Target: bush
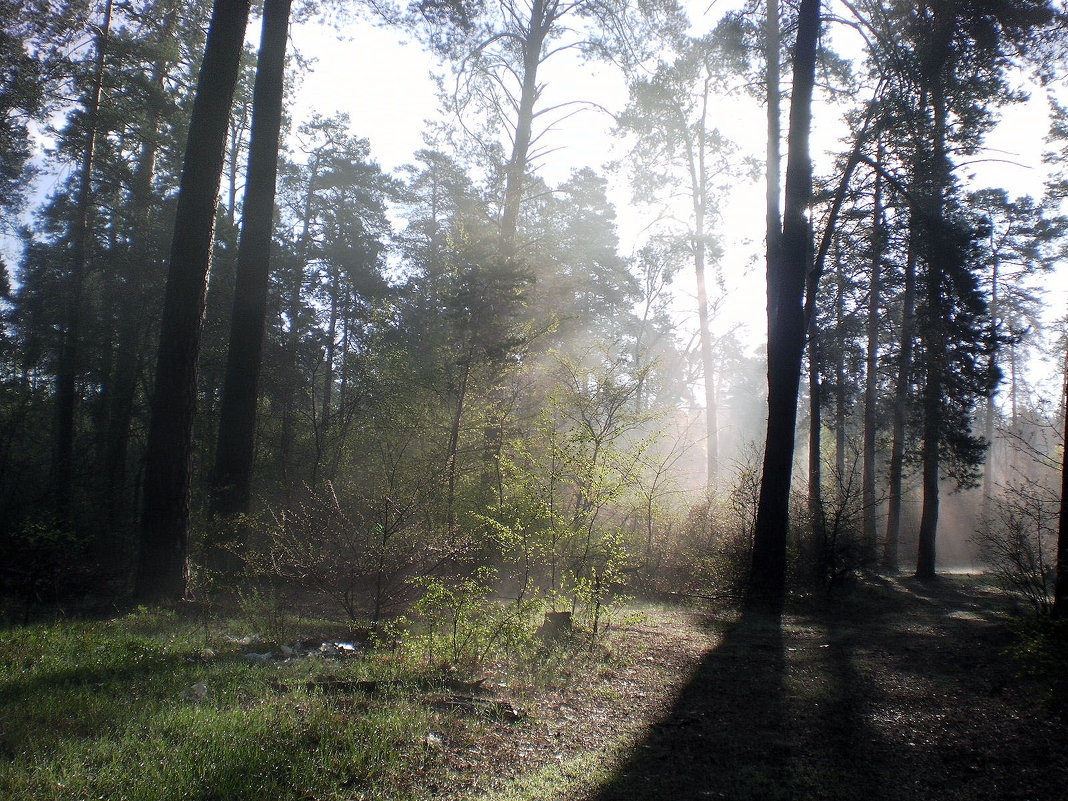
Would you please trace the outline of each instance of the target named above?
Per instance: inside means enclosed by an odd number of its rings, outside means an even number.
[[[999,488],[999,492],[990,499],[989,507],[982,517],[977,532],[973,539],[986,566],[1004,588],[1025,600],[1037,615],[1048,615],[1052,607],[1056,562],[1056,542],[1060,498],[1056,491],[1040,481],[1025,478]]]
[[[352,621],[367,618],[375,625],[394,607],[411,600],[410,586],[406,580],[423,569],[431,555],[421,528],[414,524],[412,512],[387,498],[380,502],[358,497],[343,504],[329,482],[323,492],[309,492],[305,500],[279,512],[269,533],[260,568],[273,576],[311,588],[325,599],[339,606]]]
[[[0,541],[0,554],[4,561],[3,580],[5,594],[22,607],[22,615],[25,623],[35,607],[56,603],[71,594],[71,586],[86,566],[87,543],[72,528],[49,517],[27,518]]]
[[[532,643],[533,620],[543,607],[541,599],[534,596],[511,604],[493,600],[498,574],[493,568],[481,567],[470,575],[448,579],[435,576],[425,576],[414,578],[411,582],[424,592],[413,608],[424,624],[425,630],[417,642],[425,646],[429,663],[439,662],[446,666],[473,669],[480,666],[496,653],[513,653],[523,650]]]

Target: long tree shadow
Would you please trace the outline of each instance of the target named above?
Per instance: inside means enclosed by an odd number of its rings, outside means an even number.
[[[785,785],[783,773],[790,746],[783,736],[783,690],[784,650],[779,619],[747,615],[729,629],[718,646],[706,655],[666,716],[655,724],[606,784],[592,796],[593,801],[639,801],[643,799],[766,799],[787,798],[780,791]]]
[[[707,654],[668,712],[636,743],[589,801],[641,801],[645,799],[723,799],[779,801],[970,801],[977,798],[1063,799],[1068,762],[1055,744],[1063,741],[1063,729],[1043,710],[1004,653],[1013,641],[1012,631],[998,615],[1001,604],[982,587],[952,580],[930,583],[896,579],[871,581],[856,595],[833,603],[812,603],[779,621],[748,617],[728,629],[718,646]]]

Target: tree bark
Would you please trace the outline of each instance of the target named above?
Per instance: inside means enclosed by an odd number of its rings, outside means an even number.
[[[112,0],[107,0],[103,20],[98,31],[93,82],[86,104],[86,138],[81,157],[74,215],[71,232],[71,254],[70,269],[65,288],[66,298],[65,323],[55,379],[55,425],[52,466],[52,490],[56,510],[62,517],[69,517],[72,513],[76,381],[79,358],[79,342],[82,335],[82,306],[87,267],[87,256],[93,168],[95,155],[100,102],[113,5]]]
[[[250,512],[258,378],[261,367],[270,273],[270,254],[284,85],[284,72],[291,0],[266,0],[263,11],[261,37],[253,96],[251,135],[227,362],[221,400],[218,437],[211,491],[210,512],[212,517],[227,518]],[[214,549],[216,567],[231,569],[238,567],[230,552]],[[240,550],[243,542],[238,531],[238,542],[228,544]]]
[[[811,108],[815,71],[815,60],[820,21],[820,0],[801,0],[793,72],[783,234],[780,249],[768,267],[768,425],[754,539],[747,605],[778,613],[785,599],[786,548],[789,523],[789,501],[801,360],[805,331],[804,302],[805,281],[810,259],[811,233],[806,215],[811,197],[811,164],[808,145],[811,122]]]
[[[867,555],[873,559],[877,549],[876,516],[876,437],[878,426],[877,404],[878,383],[879,318],[881,303],[882,263],[885,249],[886,235],[882,201],[882,173],[876,170],[872,217],[872,253],[866,326],[864,417],[862,440],[862,536]],[[880,146],[877,159],[881,166],[882,155]]]
[[[765,76],[767,103],[766,206],[766,256],[769,272],[772,262],[778,257],[782,228],[780,204],[781,182],[780,176],[781,164],[781,108],[780,85],[780,54],[781,38],[778,0],[767,0],[765,27]]]
[[[1057,561],[1054,591],[1054,601],[1051,612],[1052,616],[1059,619],[1068,618],[1068,355],[1066,355],[1064,393],[1062,397],[1064,412],[1062,448],[1062,476],[1058,532]]]
[[[147,286],[155,252],[151,245],[150,229],[153,222],[152,211],[160,205],[152,191],[160,143],[159,138],[160,110],[158,102],[148,106],[142,132],[142,143],[131,183],[130,201],[133,213],[130,229],[132,259],[117,328],[115,367],[112,381],[105,389],[107,409],[107,429],[103,460],[108,521],[113,528],[122,526],[130,507],[127,491],[127,464],[131,424],[139,374],[143,366],[148,335],[146,328]],[[151,84],[161,99],[164,95],[164,83],[169,65],[165,58],[161,58],[152,65]],[[161,31],[161,42],[168,42],[175,35],[178,19],[177,9],[172,5],[167,9]]]
[[[940,450],[943,428],[943,390],[946,366],[946,337],[943,317],[944,301],[944,264],[951,257],[944,217],[946,191],[950,182],[946,149],[947,101],[945,94],[944,67],[938,69],[931,92],[931,108],[933,120],[931,166],[923,180],[928,185],[921,200],[924,230],[928,241],[923,342],[923,360],[925,379],[923,398],[923,439],[921,454],[923,499],[915,576],[922,579],[933,579],[936,574],[936,545],[939,508]],[[938,25],[946,29],[950,23],[943,19]],[[935,38],[948,37],[948,32],[943,30]]]
[[[915,325],[916,227],[917,223],[914,214],[910,226],[909,248],[906,258],[902,305],[899,352],[897,362],[897,375],[892,416],[892,441],[888,472],[888,494],[887,523],[882,556],[882,569],[892,573],[898,570],[907,410],[912,378]]]
[[[844,344],[845,306],[845,279],[841,255],[840,238],[836,235],[834,239],[835,279],[835,328],[837,343],[835,351],[835,386],[834,390],[835,412],[834,420],[835,428],[835,480],[840,488],[846,486],[846,422],[847,416],[845,348]]]
[[[185,591],[187,538],[190,506],[193,430],[197,396],[197,366],[227,128],[249,12],[249,0],[216,0],[207,37],[204,59],[198,79],[179,190],[163,312],[146,453],[140,551],[135,590],[137,599],[146,602],[181,599]]]
[[[706,444],[706,492],[713,492],[718,469],[718,419],[715,386],[715,371],[710,324],[710,313],[707,286],[706,263],[707,259],[706,236],[707,184],[705,157],[706,141],[705,130],[708,96],[706,89],[700,127],[698,131],[697,154],[691,154],[692,199],[695,217],[693,248],[697,290],[700,350],[702,370],[704,380]]]
[[[520,97],[517,106],[516,128],[512,151],[506,167],[506,182],[501,221],[501,239],[505,258],[514,258],[516,254],[516,241],[523,190],[533,129],[534,109],[539,93],[537,74],[542,58],[541,50],[546,37],[555,19],[555,2],[550,8],[545,0],[533,0],[526,34],[522,42],[523,71]]]

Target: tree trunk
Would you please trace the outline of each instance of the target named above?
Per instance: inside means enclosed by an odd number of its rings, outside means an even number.
[[[55,379],[55,424],[52,466],[52,490],[56,510],[62,517],[70,517],[72,510],[76,382],[79,358],[79,341],[82,335],[83,295],[87,269],[87,256],[93,169],[104,68],[112,13],[112,0],[107,0],[96,43],[96,59],[93,82],[86,104],[86,138],[79,168],[79,177],[71,231],[71,254],[70,269],[65,288],[65,323]]]
[[[121,525],[128,511],[126,474],[131,424],[138,379],[143,363],[148,335],[146,329],[147,285],[154,253],[150,240],[153,210],[160,204],[153,194],[153,184],[159,147],[159,129],[160,115],[157,102],[148,106],[142,133],[142,144],[132,179],[130,201],[133,213],[130,229],[132,260],[118,322],[116,344],[117,353],[113,379],[105,389],[107,408],[107,430],[103,461],[108,522],[114,529]],[[163,96],[168,63],[161,58],[152,66],[151,85]],[[178,19],[176,7],[172,6],[167,10],[160,38],[165,42],[174,36]]]
[[[694,243],[694,261],[696,277],[699,325],[699,343],[704,381],[706,450],[706,492],[711,493],[714,489],[716,475],[718,471],[718,420],[715,387],[715,372],[711,338],[709,305],[707,292],[704,205],[704,197],[702,192],[694,196],[696,215]]]
[[[766,201],[766,259],[770,272],[772,262],[778,257],[782,228],[780,205],[781,182],[780,178],[781,146],[780,48],[781,44],[778,0],[767,0],[765,27],[765,75],[767,106]]]
[[[872,256],[867,309],[865,367],[864,412],[862,440],[862,535],[868,558],[874,558],[877,546],[875,473],[876,469],[876,437],[878,426],[877,402],[878,388],[879,317],[881,305],[882,262],[885,248],[886,235],[882,204],[882,173],[877,170],[875,180],[872,219]],[[878,154],[878,162],[881,168],[882,154],[880,146]]]
[[[1062,397],[1064,412],[1062,448],[1062,477],[1058,532],[1057,561],[1052,616],[1059,619],[1068,618],[1068,355],[1066,355],[1064,393]]]
[[[882,557],[882,568],[889,572],[896,572],[898,568],[903,482],[906,423],[913,365],[913,355],[915,328],[915,314],[916,238],[915,227],[918,223],[914,216],[910,224],[909,250],[906,259],[902,304],[902,313],[899,350],[897,362],[897,376],[892,415],[892,441],[888,472],[888,495],[887,524]]]
[[[945,95],[943,69],[939,69],[931,93],[931,106],[933,121],[931,166],[923,181],[929,185],[921,199],[925,234],[928,238],[923,341],[923,361],[925,373],[925,384],[923,396],[923,441],[921,451],[923,502],[920,525],[916,572],[916,578],[933,579],[936,572],[936,545],[939,505],[940,450],[943,425],[943,391],[946,366],[946,336],[944,324],[944,265],[952,256],[944,218],[946,193],[950,180],[946,148],[947,102]],[[948,28],[949,22],[942,18],[939,26]]]
[[[996,408],[994,400],[997,388],[996,384],[992,384],[985,399],[984,434],[987,444],[987,450],[983,473],[981,494],[984,513],[987,509],[993,486],[993,464]],[[991,369],[992,374],[997,370],[999,346],[998,337],[998,299],[999,257],[993,241],[993,227],[991,226],[992,271],[991,278],[991,297],[989,307],[990,325],[989,329]]]
[[[809,317],[808,330],[809,378],[809,424],[807,505],[812,527],[812,539],[814,550],[812,564],[821,570],[823,549],[826,541],[826,521],[822,495],[822,391],[819,368],[820,360],[819,348],[820,344],[815,315]],[[811,281],[811,292],[815,292],[815,281]]]
[[[523,189],[533,128],[534,106],[538,97],[537,72],[541,62],[541,49],[554,19],[547,12],[545,0],[532,0],[529,25],[522,43],[523,59],[523,71],[520,97],[517,107],[516,125],[512,151],[506,167],[506,186],[501,221],[501,238],[504,258],[513,258],[516,254],[516,240]]]
[[[304,271],[308,263],[311,243],[311,221],[315,196],[315,187],[320,167],[319,158],[313,153],[311,158],[309,179],[304,201],[302,227],[299,239],[299,254],[292,279],[287,289],[287,315],[289,319],[289,328],[284,338],[283,356],[284,372],[283,385],[280,393],[282,397],[281,424],[276,454],[278,469],[283,478],[284,489],[287,499],[290,485],[288,467],[293,444],[296,413],[296,399],[298,376],[298,354],[300,339],[299,321],[301,312],[301,296],[304,279]]]
[[[249,12],[249,0],[215,0],[193,106],[179,193],[163,313],[146,453],[140,554],[135,593],[140,601],[179,600],[185,592],[187,531],[189,518],[193,428],[197,396],[197,365],[228,121]]]
[[[795,49],[791,105],[783,235],[779,252],[768,266],[768,423],[747,602],[749,606],[779,612],[785,599],[786,548],[789,522],[789,503],[800,369],[805,334],[804,299],[805,281],[810,259],[811,233],[805,214],[811,198],[811,164],[808,147],[817,42],[820,24],[820,0],[801,0]]]
[[[846,484],[846,420],[847,416],[846,389],[846,374],[844,337],[845,313],[844,303],[845,281],[840,248],[840,238],[836,235],[834,239],[835,269],[835,333],[837,341],[835,352],[835,390],[834,394],[835,406],[835,480],[840,488],[844,488]]]
[[[219,427],[211,491],[210,512],[213,517],[226,518],[250,512],[258,377],[261,366],[269,284],[271,240],[284,83],[284,69],[291,0],[266,0],[263,11],[262,28],[253,96],[251,136],[227,361],[220,407]],[[215,567],[229,570],[238,567],[231,550],[213,548]],[[227,544],[241,550],[242,538],[238,532],[238,541]]]

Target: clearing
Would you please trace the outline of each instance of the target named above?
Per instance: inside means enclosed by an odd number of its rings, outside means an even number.
[[[596,675],[580,677],[537,702],[534,714],[524,723],[491,725],[477,744],[455,751],[443,745],[451,773],[440,798],[490,797],[512,799],[573,799],[577,801],[638,801],[642,799],[858,799],[882,801],[901,799],[1019,799],[1062,801],[1068,797],[1068,760],[1063,720],[1042,704],[1042,687],[1020,675],[1020,666],[1005,651],[1015,643],[1003,595],[972,578],[953,576],[925,584],[909,579],[876,579],[842,601],[784,615],[782,626],[684,610],[650,611],[645,621],[616,632],[611,655]]]
[[[242,637],[251,621],[239,618],[198,623],[164,610],[146,610],[108,621],[69,621],[0,630],[0,799],[36,801],[96,798],[131,801],[456,801],[618,801],[723,799],[773,801],[883,801],[976,799],[1062,801],[1068,797],[1068,750],[1063,717],[1045,702],[1050,692],[1007,652],[1020,642],[1006,596],[973,577],[948,576],[926,584],[907,579],[867,579],[837,601],[797,603],[780,622],[739,618],[730,608],[651,605],[591,644],[585,638],[469,676],[432,669],[410,649],[364,649],[303,621],[299,648]]]

